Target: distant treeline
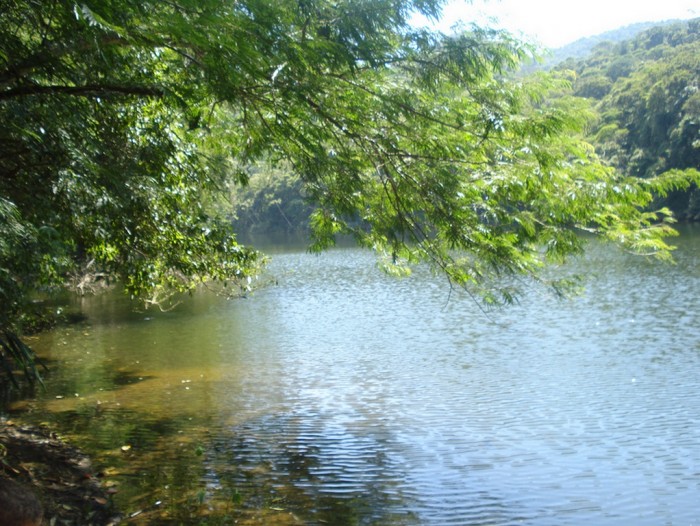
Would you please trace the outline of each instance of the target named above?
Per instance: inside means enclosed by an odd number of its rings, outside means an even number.
[[[295,174],[291,166],[269,164],[255,165],[247,169],[249,180],[245,186],[235,187],[232,195],[233,207],[233,222],[237,232],[246,237],[266,236],[272,234],[299,234],[305,232],[309,225],[309,217],[314,208],[303,194],[302,182]]]
[[[617,42],[605,41],[596,45],[586,58],[568,58],[554,69],[575,71],[574,92],[577,96],[590,99],[599,117],[588,138],[603,159],[626,175],[645,178],[671,170],[700,169],[700,18],[688,21],[658,25],[640,32],[640,26],[629,27],[635,38]],[[307,229],[312,207],[304,197],[301,183],[290,167],[256,166],[250,170],[250,184],[234,191],[234,223],[240,233],[251,235],[278,233],[298,233]],[[700,192],[696,186],[689,190],[672,192],[663,198],[659,197],[655,206],[668,206],[679,220],[700,221]]]
[[[678,22],[678,20],[670,20],[665,22],[644,22],[632,24],[596,35],[582,38],[564,46],[551,50],[551,54],[545,59],[542,65],[544,69],[550,69],[555,66],[568,59],[586,59],[591,53],[595,47],[602,43],[620,42],[634,39],[640,33],[648,29],[672,24]]]

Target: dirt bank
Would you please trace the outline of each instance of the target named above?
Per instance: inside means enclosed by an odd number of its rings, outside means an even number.
[[[45,524],[54,525],[106,526],[120,523],[120,515],[113,507],[111,497],[115,489],[104,486],[100,473],[95,472],[88,457],[79,450],[63,441],[48,429],[41,428],[25,427],[7,420],[0,420],[0,476],[8,477],[36,494],[44,508]]]

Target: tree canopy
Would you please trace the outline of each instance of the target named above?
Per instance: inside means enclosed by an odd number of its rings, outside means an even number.
[[[157,2],[130,0],[47,1],[6,0],[0,13],[0,324],[7,331],[19,330],[31,294],[90,274],[120,282],[131,295],[157,301],[172,290],[186,291],[203,282],[215,281],[243,288],[262,260],[256,252],[239,244],[229,222],[214,212],[215,194],[233,180],[244,184],[258,159],[290,166],[317,207],[313,217],[314,248],[329,247],[340,232],[353,235],[359,243],[385,254],[391,267],[425,260],[451,280],[490,303],[512,300],[517,291],[500,277],[514,274],[540,281],[542,265],[582,251],[578,228],[611,239],[636,252],[663,257],[669,254],[663,237],[671,233],[667,210],[645,211],[654,191],[688,185],[688,177],[637,179],[603,165],[581,134],[592,116],[583,102],[568,95],[569,79],[545,74],[526,80],[513,80],[508,72],[532,52],[526,45],[502,32],[473,27],[448,35],[410,27],[409,18],[416,11],[437,18],[442,0],[172,0]]]

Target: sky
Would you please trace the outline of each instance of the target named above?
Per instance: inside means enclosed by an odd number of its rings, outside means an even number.
[[[453,24],[461,20],[468,24],[472,22],[482,23],[487,22],[551,48],[555,48],[565,45],[583,37],[596,35],[603,32],[638,22],[659,21],[678,18],[683,19],[700,17],[700,1],[696,0],[486,0],[474,0],[470,3],[465,0],[449,0],[443,12],[443,17],[437,28],[447,32]]]

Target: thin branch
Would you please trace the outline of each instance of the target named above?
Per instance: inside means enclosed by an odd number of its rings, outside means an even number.
[[[0,91],[0,100],[37,95],[63,95],[89,97],[94,97],[118,95],[145,97],[164,97],[164,90],[158,87],[98,84],[89,84],[80,86],[49,85],[43,86],[39,85],[23,86],[3,91]]]
[[[38,46],[35,53],[19,63],[9,67],[0,73],[0,85],[5,85],[10,84],[22,78],[26,78],[37,69],[44,67],[52,62],[72,53],[83,53],[93,48],[95,42],[91,41],[85,41],[73,44],[73,47],[66,45],[62,46],[50,41],[47,41]],[[117,45],[124,46],[131,45],[128,41],[122,38],[110,35],[96,41],[98,47]]]
[[[397,101],[386,95],[380,93],[365,86],[344,78],[338,75],[330,75],[334,78],[346,83],[352,87],[363,91],[381,100],[386,101],[416,116],[445,127],[459,131],[464,131],[466,127],[447,122],[419,111],[413,107]]]

